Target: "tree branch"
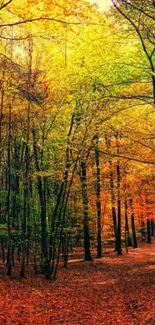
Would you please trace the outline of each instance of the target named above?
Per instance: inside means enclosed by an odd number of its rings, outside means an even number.
[[[60,23],[67,25],[104,25],[101,23],[102,24],[98,23],[93,23],[83,21],[85,22],[70,22],[70,21],[68,22],[64,20],[53,18],[43,17],[39,17],[37,18],[33,18],[20,21],[19,21],[12,23],[8,23],[0,24],[0,27],[6,27],[15,26],[19,25],[33,22],[38,21],[52,21]]]
[[[154,20],[155,20],[155,17],[152,16],[146,12],[142,9],[137,7],[132,3],[129,2],[125,0],[123,0],[123,4],[124,2],[127,6],[128,5],[133,8],[139,11],[146,16]]]
[[[117,158],[126,159],[126,160],[138,162],[151,165],[155,165],[155,161],[142,160],[137,158],[130,157],[119,154],[113,154],[99,149],[99,151],[100,153],[105,155],[106,156],[114,157]],[[95,149],[94,147],[90,147],[92,148],[90,149],[94,151]],[[88,149],[89,148],[85,145],[82,146]]]
[[[134,28],[139,37],[140,40],[144,51],[147,57],[151,67],[152,71],[154,71],[154,67],[150,54],[149,56],[149,52],[148,52],[142,36],[138,28],[134,22],[133,22],[131,18],[126,15],[117,5],[114,0],[111,0],[114,6],[118,11],[126,20],[130,22],[130,23]]]
[[[0,10],[4,9],[6,6],[12,2],[12,0],[10,0],[4,4],[1,5]]]

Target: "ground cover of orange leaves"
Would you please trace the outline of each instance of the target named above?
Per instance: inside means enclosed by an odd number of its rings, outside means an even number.
[[[4,275],[4,270],[0,267],[0,325],[62,325],[102,325],[155,325],[155,241],[150,245],[145,243],[140,245],[138,249],[130,249],[128,254],[124,252],[123,256],[117,257],[115,252],[108,253],[101,259],[96,259],[91,262],[79,262],[72,260],[69,264],[67,269],[60,267],[57,282],[45,281],[41,275],[33,275],[29,272],[27,279],[21,279],[15,275],[10,279]]]

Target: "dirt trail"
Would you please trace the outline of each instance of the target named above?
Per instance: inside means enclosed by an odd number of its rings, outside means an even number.
[[[124,252],[123,256],[118,257],[113,252],[105,255],[102,259],[96,259],[90,262],[69,263],[68,269],[60,268],[58,279],[55,283],[45,281],[42,277],[33,275],[24,280],[16,277],[9,280],[6,276],[0,274],[0,325],[6,324],[27,325],[96,325],[155,325],[155,239],[152,244],[141,244],[140,248],[136,249],[129,249],[128,255]],[[1,267],[1,274],[3,270]]]

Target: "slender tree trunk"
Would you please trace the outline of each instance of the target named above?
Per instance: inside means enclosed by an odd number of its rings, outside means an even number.
[[[3,113],[4,97],[4,87],[3,82],[4,76],[4,72],[3,72],[1,84],[0,87],[1,85],[1,93],[0,108],[0,169],[1,167],[2,151],[2,123]]]
[[[81,163],[81,179],[82,191],[83,209],[83,218],[84,236],[84,260],[87,261],[91,261],[92,259],[91,253],[90,250],[90,243],[89,226],[88,208],[88,203],[87,186],[87,180],[86,167],[86,163],[87,162],[83,161]]]
[[[133,247],[136,248],[138,247],[136,232],[136,230],[134,218],[134,212],[133,205],[133,201],[134,200],[130,199],[130,205],[132,213],[131,216],[132,233],[133,243]]]
[[[112,162],[113,161],[109,160],[109,168],[110,166],[109,179],[110,190],[111,200],[111,206],[112,216],[114,232],[115,240],[115,251],[117,251],[117,221],[116,206],[116,202],[114,186],[114,178]],[[110,141],[106,135],[105,139],[107,148],[108,151],[110,147]]]
[[[22,251],[21,268],[20,275],[21,277],[25,277],[25,268],[26,250],[26,237],[27,223],[27,219],[29,199],[28,179],[29,163],[29,149],[28,142],[26,146],[25,159],[25,174],[24,191],[24,198],[23,213],[22,230]]]
[[[151,243],[151,226],[150,228],[151,224],[150,226],[150,221],[151,220],[147,219],[147,243]]]
[[[67,137],[66,155],[65,168],[63,181],[62,181],[56,204],[53,215],[53,218],[51,226],[50,248],[50,257],[51,265],[50,272],[48,276],[49,279],[55,280],[57,272],[59,262],[59,258],[60,250],[62,242],[63,230],[66,212],[69,196],[74,174],[76,169],[78,158],[75,162],[72,172],[71,178],[69,184],[68,183],[69,170],[71,166],[70,159],[70,138],[74,124],[74,112],[72,115],[69,131]],[[56,250],[56,243],[57,245],[57,253]]]
[[[117,201],[118,217],[118,222],[117,239],[117,249],[118,255],[122,255],[122,247],[121,230],[121,198],[120,187],[121,177],[120,166],[120,162],[118,159],[116,167],[117,175]],[[117,153],[118,155],[119,153],[119,147],[118,138],[118,134],[115,135],[116,139]]]
[[[112,216],[113,224],[115,239],[115,249],[117,252],[117,246],[118,236],[117,231],[118,233],[117,217],[116,210],[116,202],[114,188],[114,177],[112,169],[112,163],[113,162],[109,161],[110,167],[110,175],[109,173],[110,179],[110,186],[111,202]]]
[[[30,161],[30,150],[29,146],[30,134],[30,114],[31,106],[29,101],[28,105],[27,118],[27,141],[25,151],[25,172],[24,179],[25,177],[24,184],[24,196],[23,213],[22,232],[22,253],[21,270],[20,275],[21,277],[25,277],[25,269],[26,251],[26,237],[27,225],[27,221],[29,210],[29,181],[28,176]]]
[[[27,245],[26,241],[27,233],[27,223],[28,215],[30,210],[29,205],[29,182],[28,175],[30,164],[30,150],[29,146],[30,130],[30,103],[28,103],[27,122],[27,141],[25,151],[25,165],[24,184],[24,189],[23,193],[24,197],[23,210],[22,231],[22,243],[21,247],[22,247],[21,267],[20,275],[21,277],[25,277],[25,265],[26,259]]]
[[[24,196],[24,202],[23,213],[22,234],[22,254],[21,271],[20,273],[21,277],[25,277],[25,267],[26,253],[27,249],[26,244],[27,221],[29,212],[29,181],[28,176],[30,164],[30,147],[29,149],[30,141],[30,123],[31,105],[30,101],[28,101],[27,112],[27,124],[26,139],[25,160],[25,169]],[[31,35],[30,35],[28,39],[28,81],[27,79],[28,85],[28,91],[32,90],[31,89],[32,68],[32,61],[33,45]]]
[[[4,98],[4,76],[5,74],[3,70],[2,79],[0,85],[1,94],[0,107],[0,189],[2,189],[2,122],[3,114]],[[2,218],[2,205],[0,201],[0,222]]]
[[[117,243],[117,247],[118,255],[121,255],[122,254],[121,239],[121,206],[120,191],[120,164],[118,160],[117,165],[117,177],[118,193],[118,201],[117,199],[118,207],[118,233],[117,231],[118,236]]]
[[[43,272],[46,276],[47,272],[49,275],[50,266],[50,262],[48,256],[47,234],[46,225],[46,202],[44,190],[44,185],[42,180],[40,176],[38,176],[37,179],[38,194],[39,194],[40,205],[41,213],[40,211],[41,221],[41,246],[42,258]],[[36,168],[38,172],[40,171],[39,160],[37,146],[36,141],[36,137],[34,127],[33,130],[33,141],[34,155]]]
[[[151,220],[151,236],[154,236],[154,222],[155,221]]]
[[[40,201],[41,211],[41,244],[42,252],[43,266],[43,270],[44,274],[49,273],[50,265],[48,255],[47,235],[46,224],[46,203],[44,199],[44,196],[43,185],[40,177],[38,177],[38,189]]]
[[[2,122],[3,114],[4,96],[4,77],[5,73],[3,70],[1,84],[0,83],[1,92],[0,109],[0,189],[1,191],[3,187],[2,182],[3,184],[2,169]],[[2,235],[1,240],[2,253],[3,263],[5,263],[5,255],[4,242],[4,238]],[[1,223],[3,218],[2,211],[2,205],[0,201],[0,221]],[[11,115],[10,113],[9,116],[9,128],[10,128],[11,120],[10,121]],[[9,142],[10,141],[9,138],[11,134],[8,134],[8,146],[10,145]],[[9,129],[9,132],[7,133],[10,133],[11,129]],[[9,151],[9,148],[8,149]],[[9,156],[8,157],[9,159]]]
[[[97,257],[100,258],[102,257],[102,246],[101,229],[101,197],[100,180],[100,171],[99,156],[98,139],[98,134],[95,138],[96,142],[95,149],[96,167],[97,172],[96,179],[96,193],[97,201],[96,199],[97,215]]]
[[[127,246],[130,246],[128,247],[132,246],[132,242],[130,233],[129,228],[128,218],[127,209],[127,201],[126,199],[124,203],[125,209],[125,231],[127,235],[126,242],[127,240]]]
[[[60,254],[60,250],[62,243],[62,238],[63,234],[64,224],[66,213],[67,206],[69,197],[72,184],[74,176],[75,171],[77,166],[78,158],[75,162],[72,172],[71,178],[68,186],[68,190],[66,187],[66,196],[65,194],[64,202],[62,208],[62,212],[60,212],[59,219],[59,224],[61,220],[60,236],[58,245],[58,249],[56,262],[55,269],[54,268],[54,263],[51,268],[51,272],[48,278],[50,278],[55,281],[58,268]],[[57,227],[57,230],[60,225],[60,223]],[[61,213],[62,215],[62,220],[61,217]]]
[[[55,236],[57,235],[56,222],[59,224],[63,207],[65,200],[67,185],[68,181],[68,177],[70,165],[69,159],[70,147],[70,136],[71,136],[74,124],[74,111],[71,118],[71,121],[69,131],[67,137],[66,156],[65,168],[63,180],[61,184],[57,199],[56,205],[54,210],[53,215],[51,226],[50,243],[50,254],[49,252],[50,258],[50,262],[52,259],[52,264],[51,268],[53,269],[54,265],[55,255]],[[55,231],[55,235],[54,233]]]
[[[8,268],[7,275],[10,276],[11,276],[12,270],[12,250],[11,231],[11,192],[11,110],[12,108],[10,104],[9,107],[9,112],[8,131],[8,149],[7,156],[8,161],[7,168],[7,189],[8,193],[7,198],[7,206],[8,218],[7,222],[8,234],[8,243],[7,262]]]
[[[153,93],[154,107],[155,105],[155,77],[153,74],[152,76],[152,83],[153,89]],[[152,70],[152,72],[155,73],[155,69],[153,65]]]
[[[136,231],[134,219],[134,214],[132,214],[131,217],[132,230],[133,242],[133,247],[136,248],[138,247],[136,233]]]

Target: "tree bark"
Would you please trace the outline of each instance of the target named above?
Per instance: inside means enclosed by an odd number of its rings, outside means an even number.
[[[102,256],[102,246],[101,229],[101,196],[100,179],[100,165],[99,156],[98,139],[98,135],[96,135],[95,140],[96,140],[95,151],[96,169],[96,199],[97,217],[97,258],[101,258]]]
[[[83,218],[84,236],[84,260],[86,261],[90,261],[93,259],[91,255],[90,248],[90,243],[89,226],[88,208],[88,203],[87,186],[87,180],[86,167],[86,163],[87,162],[83,161],[81,163],[81,177],[82,191],[83,209]]]
[[[151,232],[150,221],[151,220],[147,219],[147,243],[151,243]]]
[[[132,246],[132,242],[130,233],[129,228],[128,218],[127,209],[127,201],[126,199],[124,203],[125,209],[125,231],[127,235],[126,242],[127,240],[127,246],[130,246],[128,247]]]
[[[151,220],[151,236],[154,236],[154,222],[155,221]]]
[[[27,112],[27,124],[26,139],[25,160],[25,169],[24,196],[24,209],[23,213],[22,234],[22,260],[21,271],[20,273],[21,277],[25,277],[25,269],[26,249],[26,243],[27,221],[29,217],[29,183],[28,174],[30,166],[30,123],[31,105],[30,101],[28,101]],[[28,42],[28,76],[27,83],[28,91],[30,91],[32,86],[31,84],[32,74],[32,62],[33,44],[32,40],[31,35],[29,35]]]
[[[11,110],[12,108],[10,104],[9,106],[9,112],[8,131],[8,149],[7,156],[8,154],[7,160],[8,158],[7,167],[7,189],[8,193],[7,198],[7,210],[8,218],[7,222],[8,238],[8,246],[7,259],[7,263],[8,267],[7,274],[9,276],[11,276],[12,270],[12,250],[11,231],[11,210],[10,212],[11,208]]]
[[[115,251],[117,251],[117,222],[116,205],[116,201],[114,187],[114,176],[112,162],[113,161],[109,160],[109,166],[110,170],[109,175],[110,194],[111,198],[111,206],[112,216],[114,232],[115,240]],[[107,150],[109,151],[110,145],[110,141],[106,134],[105,138],[106,146],[107,146]]]
[[[50,271],[50,263],[48,255],[47,235],[46,224],[46,200],[44,190],[44,183],[43,185],[44,180],[41,179],[41,176],[38,176],[37,179],[37,184],[39,197],[40,203],[40,209],[41,229],[41,250],[42,260],[43,272],[45,275],[45,277],[47,273],[48,275]],[[36,137],[34,127],[32,132],[33,134],[33,142],[34,154],[36,169],[39,173],[40,170],[38,152],[36,142]]]
[[[122,247],[121,230],[121,198],[120,187],[121,177],[120,166],[120,162],[118,159],[116,167],[117,177],[117,207],[118,221],[117,238],[117,249],[118,255],[122,255]],[[118,134],[115,135],[116,140],[117,152],[118,155],[119,153],[119,147],[118,138]]]
[[[132,213],[131,218],[132,230],[133,244],[133,248],[137,248],[138,246],[137,242],[136,231],[134,219],[134,213]]]

